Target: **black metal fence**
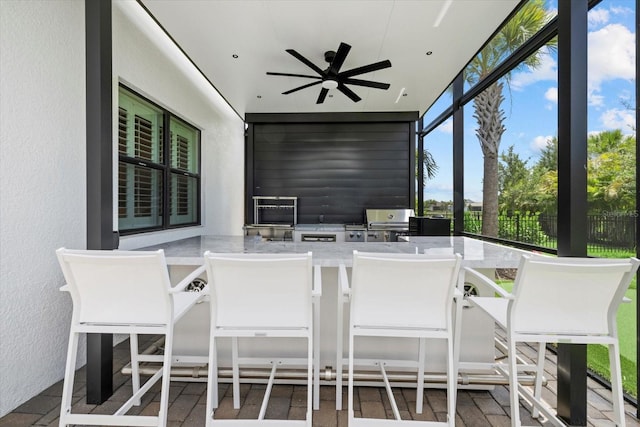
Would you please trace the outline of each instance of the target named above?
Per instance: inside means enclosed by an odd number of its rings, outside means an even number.
[[[636,213],[608,213],[599,215],[587,215],[587,241],[590,246],[604,251],[611,250],[634,250],[636,243]],[[537,219],[542,231],[551,239],[557,239],[557,216],[551,215],[539,214]]]
[[[605,251],[635,250],[636,240],[636,213],[607,213],[587,216],[587,226],[588,232],[587,241],[591,250]],[[544,247],[557,248],[557,230],[558,224],[556,215],[542,214],[505,214],[499,216],[499,237],[502,238]],[[482,212],[465,212],[465,231],[480,235],[482,223]],[[453,217],[448,213],[442,213],[443,217]]]

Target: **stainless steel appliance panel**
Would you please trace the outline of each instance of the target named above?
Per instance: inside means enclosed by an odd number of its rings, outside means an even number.
[[[337,235],[329,233],[315,234],[309,234],[301,233],[300,238],[301,242],[337,242]]]
[[[334,242],[339,243],[344,242],[345,234],[345,227],[341,224],[299,224],[294,227],[293,238],[295,242]]]
[[[357,225],[353,224],[345,225],[345,242],[365,242],[367,233],[366,226],[359,224]]]

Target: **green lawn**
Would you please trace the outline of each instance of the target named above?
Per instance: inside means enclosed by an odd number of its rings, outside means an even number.
[[[623,303],[620,307],[617,318],[618,322],[618,330],[623,378],[623,387],[625,391],[637,398],[637,361],[636,332],[636,311],[637,289],[629,289],[625,296],[633,301],[629,303]],[[606,347],[601,345],[588,345],[588,365],[590,369],[606,378],[610,378],[608,351]]]
[[[634,279],[625,295],[632,302],[621,304],[617,316],[617,320],[623,378],[623,387],[626,392],[637,398],[638,394],[637,385],[637,348],[636,344],[637,334],[637,314],[636,310],[637,304],[637,279]],[[610,378],[609,364],[608,359],[608,351],[605,346],[597,345],[590,345],[588,348],[588,358],[587,362],[590,369],[606,378]],[[590,248],[587,253],[591,256],[610,258],[616,257],[621,258],[635,256],[634,252],[621,250],[619,251],[607,251],[601,252]]]
[[[637,289],[629,289],[625,295],[632,301],[629,303],[624,303],[620,306],[617,317],[618,323],[618,331],[620,342],[621,354],[631,360],[636,361],[637,359],[637,348],[635,340],[637,336],[636,325],[636,314]]]

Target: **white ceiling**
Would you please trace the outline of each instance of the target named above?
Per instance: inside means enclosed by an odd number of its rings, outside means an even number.
[[[196,0],[139,0],[241,116],[247,113],[417,111],[422,115],[447,87],[458,73],[517,5],[518,0]],[[341,41],[353,46],[340,71],[347,70],[387,59],[391,61],[393,67],[354,77],[391,84],[388,90],[349,86],[363,100],[355,103],[337,90],[332,89],[323,104],[315,104],[321,88],[317,85],[285,96],[281,93],[315,80],[296,77],[268,76],[266,71],[315,75],[314,71],[285,51],[292,48],[322,69],[328,66],[324,59],[324,52],[337,49]]]

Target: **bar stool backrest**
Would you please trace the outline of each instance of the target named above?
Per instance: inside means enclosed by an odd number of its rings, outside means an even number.
[[[74,322],[79,323],[122,325],[166,325],[170,323],[173,310],[172,303],[169,293],[170,281],[163,251],[126,251],[80,250],[58,249],[57,255],[73,301]]]
[[[257,329],[284,328],[291,329],[312,327],[312,254],[288,254],[284,255],[272,254],[225,254],[205,253],[205,259],[207,264],[212,304],[215,304],[215,328],[236,328]]]
[[[638,265],[638,259],[621,259],[573,258],[564,257],[556,258],[537,256],[523,256],[514,285],[513,292],[515,299],[510,302],[509,319],[511,330],[516,333],[529,334],[600,335],[611,335],[615,333],[616,313]]]
[[[351,289],[351,315],[353,326],[380,328],[403,328],[444,329],[448,328],[447,317],[451,312],[453,301],[453,295],[457,281],[460,267],[460,256],[437,257],[421,254],[389,254],[367,253],[354,251],[352,284]]]

